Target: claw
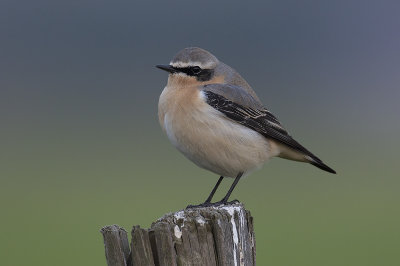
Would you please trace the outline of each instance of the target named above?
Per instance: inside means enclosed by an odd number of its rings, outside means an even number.
[[[196,208],[213,207],[217,207],[225,205],[232,205],[239,204],[240,202],[240,201],[235,199],[235,200],[228,202],[224,200],[219,201],[214,203],[207,202],[201,203],[203,204],[193,205],[189,205],[185,208],[188,209]]]
[[[233,200],[227,203],[229,205],[240,204],[240,201],[236,199],[234,200]]]
[[[200,208],[209,207],[213,205],[213,204],[208,202],[204,202],[204,203],[196,205],[189,205],[185,208],[187,209],[196,208]]]

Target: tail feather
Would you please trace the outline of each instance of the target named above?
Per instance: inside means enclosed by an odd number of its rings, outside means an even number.
[[[296,142],[299,148],[300,149],[295,149],[284,144],[277,142],[274,144],[278,145],[279,149],[279,157],[291,160],[299,161],[303,162],[307,162],[321,169],[330,173],[336,174],[336,171],[331,168],[324,163],[316,156],[304,147],[300,145],[300,144]]]

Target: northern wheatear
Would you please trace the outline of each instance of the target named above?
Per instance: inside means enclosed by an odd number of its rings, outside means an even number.
[[[260,167],[270,158],[276,156],[292,160],[309,163],[332,174],[336,172],[292,138],[273,114],[265,108],[249,84],[232,68],[218,60],[214,55],[200,48],[190,47],[182,50],[173,58],[169,65],[156,65],[161,69],[169,72],[168,82],[160,96],[158,108],[159,121],[164,131],[173,145],[189,159],[197,165],[221,176],[203,206],[211,205],[212,198],[219,185],[224,177],[236,178],[224,198],[215,204],[226,204],[231,193],[242,176]]]

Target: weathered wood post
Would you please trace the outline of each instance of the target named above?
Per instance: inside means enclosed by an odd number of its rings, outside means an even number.
[[[143,229],[138,226],[133,226],[131,233],[132,238],[130,248],[125,230],[116,225],[106,226],[100,230],[103,235],[107,262],[109,266],[139,266],[158,265],[162,266],[179,265],[243,265],[248,266],[256,264],[256,258],[255,239],[253,227],[253,219],[249,211],[245,210],[243,205],[239,203],[233,205],[187,209],[174,213],[167,214],[152,224],[150,229]]]

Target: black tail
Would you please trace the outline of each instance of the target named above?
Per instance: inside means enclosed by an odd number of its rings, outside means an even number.
[[[320,160],[317,158],[312,158],[315,160],[310,161],[311,164],[321,169],[330,173],[336,174],[336,171],[331,168],[325,164]]]

